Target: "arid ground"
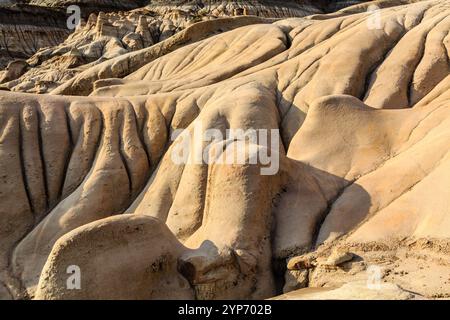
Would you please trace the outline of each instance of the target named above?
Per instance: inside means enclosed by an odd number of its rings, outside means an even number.
[[[450,299],[450,1],[432,0],[322,1],[99,1],[34,0],[8,2],[0,7],[0,150],[0,299]],[[66,12],[67,6],[75,4],[81,10]]]

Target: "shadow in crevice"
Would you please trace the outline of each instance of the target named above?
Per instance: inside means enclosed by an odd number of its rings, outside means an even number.
[[[336,240],[355,230],[362,221],[367,217],[372,203],[369,193],[357,183],[335,175],[296,160],[287,158],[282,168],[282,172],[284,185],[278,195],[278,199],[274,206],[274,216],[275,224],[272,235],[272,264],[277,286],[277,292],[281,293],[285,282],[284,276],[289,258],[315,251],[322,243]]]

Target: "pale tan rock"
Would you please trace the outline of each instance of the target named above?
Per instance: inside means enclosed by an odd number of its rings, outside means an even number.
[[[339,288],[308,288],[290,292],[274,298],[276,300],[409,300],[424,299],[420,296],[403,290],[395,284],[391,283],[383,283],[380,288],[376,289],[367,288],[367,282],[353,282],[345,284]]]
[[[162,222],[147,216],[120,215],[89,224],[70,233],[58,240],[51,253],[49,261],[44,267],[42,276],[36,292],[35,299],[74,299],[78,298],[99,299],[191,299],[195,296],[189,284],[177,271],[177,257],[183,250],[181,245]],[[75,266],[80,278],[78,287],[67,287],[72,283],[67,271],[69,266]]]
[[[133,51],[138,50],[143,48],[143,42],[141,36],[137,33],[131,32],[127,34],[126,34],[124,38],[122,38],[123,43],[131,50]]]
[[[309,269],[314,267],[317,265],[316,256],[314,253],[309,253],[311,254],[306,254],[301,256],[297,256],[289,259],[287,265],[287,269],[290,270],[296,270]]]
[[[381,28],[371,28],[365,6],[358,6],[333,14],[274,21],[252,17],[217,19],[195,24],[157,45],[124,55],[117,36],[78,43],[80,34],[67,40],[52,62],[64,63],[74,45],[83,57],[92,52],[93,60],[86,70],[48,95],[0,92],[0,217],[0,280],[15,298],[22,298],[20,291],[37,298],[165,298],[176,297],[206,299],[263,299],[277,294],[272,264],[286,264],[286,258],[308,253],[289,262],[288,282],[286,290],[303,284],[307,269],[309,286],[330,284],[335,274],[338,289],[304,296],[308,298],[402,298],[416,298],[396,285],[385,285],[385,290],[373,291],[361,282],[371,264],[397,260],[399,266],[410,259],[439,262],[439,276],[448,268],[450,225],[449,196],[450,153],[450,80],[445,35],[449,28],[449,4],[435,0],[410,3],[391,1],[379,13]],[[279,130],[281,136],[271,153],[279,157],[279,169],[272,175],[261,175],[262,164],[176,163],[172,158],[184,136],[170,137],[178,128],[192,134],[199,122],[204,130],[251,129]],[[96,286],[89,291],[66,292],[63,276],[68,261],[75,258],[102,275],[99,279],[86,278]],[[51,81],[66,74],[49,68],[41,74],[29,72],[27,81],[13,85],[30,90],[43,79]],[[234,138],[215,141],[208,158],[234,151],[238,143]],[[165,253],[170,255],[168,267],[146,278],[145,266]],[[413,290],[428,297],[443,296],[449,284],[420,289],[414,281]],[[244,160],[254,159],[256,152],[268,152],[262,141],[248,141]],[[390,265],[392,272],[383,276],[404,288],[406,272]],[[150,285],[154,292],[127,284],[123,297],[114,289],[130,279]],[[433,239],[428,242],[414,242],[423,249],[418,256],[407,244],[414,239]],[[378,250],[376,258],[354,261],[349,254],[365,255]],[[104,15],[108,23],[120,22],[120,15]],[[397,258],[393,253],[406,246],[409,251]],[[136,224],[148,231],[143,234],[132,228]],[[95,47],[107,48],[95,56]],[[123,29],[128,34],[130,24],[122,23]],[[124,257],[118,265],[113,262],[117,256]],[[128,18],[135,19],[140,15],[136,12]]]
[[[33,55],[27,60],[31,67],[28,72],[13,79],[7,80],[3,87],[13,91],[36,93],[46,93],[56,86],[66,83],[68,79],[103,62],[128,53],[150,47],[159,41],[162,30],[167,33],[162,38],[166,39],[193,24],[192,13],[186,12],[177,19],[166,14],[157,15],[145,8],[140,8],[132,11],[115,13],[116,12],[94,14],[90,15],[86,24],[79,24],[63,43],[63,37],[68,34],[61,32],[55,35],[52,28],[45,29],[46,38],[42,36],[42,27],[34,27],[32,38],[28,39],[30,33],[28,29],[21,31],[25,26],[21,24],[10,31],[14,34],[4,33],[0,36],[0,43],[3,36],[3,45],[11,55],[12,50],[18,54],[28,56]],[[80,57],[76,63],[68,64],[66,55],[75,50],[79,51]],[[47,90],[37,89],[36,81],[55,82]],[[213,32],[222,32],[230,28],[223,23],[222,28],[215,27]],[[192,29],[189,33],[189,41],[195,41],[196,36]],[[161,51],[159,47],[154,49],[161,56],[168,49]],[[256,19],[250,20],[246,24],[261,21]],[[64,28],[68,28],[64,17]],[[178,40],[186,39],[186,36],[181,36]],[[201,37],[206,38],[207,34],[203,33]],[[174,45],[169,45],[170,49],[173,50]],[[0,52],[0,63],[2,63],[2,56]],[[5,59],[10,60],[9,54]],[[169,41],[173,44],[178,41]],[[140,63],[145,64],[146,59]],[[19,31],[19,35],[13,35]],[[128,60],[124,56],[123,61]],[[121,72],[127,72],[126,68]],[[10,82],[15,79],[19,81]],[[45,44],[46,48],[42,48]]]
[[[154,44],[154,40],[153,40],[147,20],[148,19],[144,16],[140,16],[135,31],[138,35],[139,34],[142,40],[143,48],[148,47]]]
[[[197,23],[178,33],[173,37],[144,50],[129,53],[91,67],[55,89],[51,94],[78,95],[89,95],[93,90],[95,81],[100,79],[115,78],[119,78],[127,76],[146,64],[174,50],[182,47],[187,44],[202,40],[221,31],[226,31],[251,24],[270,22],[264,19],[253,17],[244,17],[242,18],[226,18]]]
[[[285,283],[283,289],[283,293],[291,292],[292,291],[307,287],[308,285],[308,277],[309,273],[308,270],[303,269],[305,270],[287,270],[284,277]]]
[[[89,16],[85,26],[85,29],[89,29],[88,30],[93,27],[95,27],[97,20],[97,15],[95,13],[91,13]]]
[[[6,68],[6,69],[0,77],[0,84],[14,80],[18,78],[23,74],[24,74],[29,66],[27,62],[22,60],[16,60],[11,62],[10,62]]]

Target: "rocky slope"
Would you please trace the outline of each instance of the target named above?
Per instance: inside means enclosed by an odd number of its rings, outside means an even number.
[[[4,298],[66,299],[81,298],[190,299],[267,298],[303,287],[328,287],[323,292],[311,291],[299,295],[308,298],[360,297],[409,299],[449,297],[450,261],[450,68],[449,59],[450,3],[435,0],[407,2],[392,0],[377,3],[385,8],[375,15],[366,13],[369,3],[331,14],[273,21],[252,17],[214,19],[195,24],[156,45],[112,58],[84,71],[47,95],[0,92],[0,217],[0,295]],[[196,147],[208,147],[207,141],[194,140],[211,128],[222,134],[228,129],[269,130],[275,139],[269,147],[260,139],[235,138],[214,140],[206,159],[211,160],[234,153],[244,145],[246,163],[180,162],[173,161],[190,137],[188,155],[195,156]],[[82,284],[78,291],[66,288],[69,266],[79,266]],[[251,161],[263,154],[279,161],[279,169],[268,175],[260,174],[271,163]]]
[[[95,11],[106,11],[129,10],[134,9],[145,6],[149,1],[145,0],[131,0],[133,1],[125,0],[25,0],[28,4],[38,6],[56,8],[65,8],[71,5],[78,5],[82,9],[84,17]]]
[[[192,2],[174,2],[170,4],[163,4],[156,2],[144,8],[132,10],[106,13],[101,11],[103,7],[107,7],[109,11],[122,7],[123,2],[111,1],[77,1],[30,1],[32,5],[47,6],[63,12],[66,5],[74,3],[80,5],[82,14],[86,17],[77,30],[73,33],[63,42],[56,46],[45,46],[42,40],[30,50],[22,49],[22,57],[36,53],[27,60],[27,68],[21,68],[19,73],[14,65],[10,65],[0,80],[1,88],[7,90],[34,93],[46,93],[65,83],[80,73],[104,61],[124,54],[151,46],[156,43],[166,40],[176,33],[197,22],[231,16],[247,16],[252,15],[269,18],[282,18],[300,16],[323,12],[309,3],[246,1],[216,1],[207,6],[202,1]],[[143,4],[140,2],[127,2],[130,8]],[[43,39],[37,32],[29,34],[34,39]],[[247,24],[264,21],[254,19],[247,19]],[[100,12],[86,15],[91,11]],[[61,42],[60,38],[53,43]],[[22,46],[28,43],[22,41]],[[44,46],[39,52],[35,52]]]
[[[151,46],[155,43],[165,40],[181,29],[185,28],[189,20],[182,17],[175,20],[176,25],[170,19],[166,19],[162,16],[155,16],[151,11],[143,9],[130,12],[108,13],[101,12],[97,15],[92,13],[87,20],[83,20],[75,32],[70,35],[64,42],[57,46],[44,48],[40,50],[26,61],[28,69],[18,77],[4,83],[3,87],[10,90],[37,93],[44,93],[67,81],[82,71],[90,68],[104,61],[124,54]]]
[[[161,10],[179,9],[186,10],[198,10],[202,9],[207,12],[212,12],[218,15],[232,15],[238,12],[245,12],[248,14],[269,17],[285,17],[289,16],[294,17],[303,16],[306,11],[310,14],[321,13],[334,12],[343,8],[368,1],[362,0],[289,0],[285,1],[269,0],[251,0],[247,1],[241,0],[219,0],[205,1],[187,0],[188,1],[179,0],[167,1],[161,0],[150,1],[150,7],[157,8]]]
[[[54,46],[62,42],[70,33],[66,26],[66,19],[64,13],[50,9],[38,7],[32,7],[25,5],[6,6],[5,3],[0,6],[0,66],[5,67],[7,63],[16,58],[27,58],[37,52],[39,48]]]

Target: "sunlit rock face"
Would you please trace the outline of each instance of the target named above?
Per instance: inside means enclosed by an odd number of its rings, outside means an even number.
[[[122,13],[101,13],[92,16],[57,49],[42,50],[25,63],[12,64],[6,78],[23,73],[18,80],[38,70],[43,77],[56,71],[49,61],[65,70],[81,68],[73,76],[39,91],[0,92],[0,298],[18,299],[261,299],[302,288],[326,287],[322,292],[312,291],[281,297],[391,299],[446,298],[450,288],[441,278],[449,278],[450,228],[450,71],[449,58],[450,4],[440,1],[391,1],[377,2],[381,10],[368,10],[373,3],[359,4],[332,13],[285,19],[272,19],[248,15],[193,20],[168,38],[155,40],[148,8]],[[254,140],[226,136],[230,130],[269,132],[276,139]],[[175,161],[182,150],[195,157],[195,147],[205,151],[207,161]],[[228,163],[212,161],[238,151],[244,161]],[[105,39],[102,55],[92,62],[82,61]],[[213,132],[221,136],[214,141],[185,140]],[[383,293],[371,291],[366,283],[386,289]],[[69,284],[70,270],[81,276]],[[264,154],[269,162],[254,161]],[[263,174],[269,165],[277,169]],[[185,15],[178,21],[190,21]]]
[[[97,11],[102,10],[114,11],[115,10],[129,10],[144,6],[150,2],[146,0],[26,0],[27,3],[33,5],[46,7],[63,8],[74,4],[79,6],[84,10],[88,11],[95,10]]]
[[[85,70],[108,60],[130,52],[150,47],[155,44],[167,40],[177,33],[198,22],[227,17],[254,17],[246,22],[242,19],[242,24],[261,22],[265,19],[279,19],[293,17],[300,17],[327,12],[331,3],[325,2],[297,1],[275,1],[271,2],[251,1],[165,1],[161,2],[155,1],[149,4],[145,1],[52,1],[34,0],[12,6],[5,4],[0,8],[0,22],[4,20],[0,37],[0,61],[3,65],[3,70],[7,71],[7,64],[17,58],[26,59],[28,64],[27,72],[18,74],[15,78],[0,83],[0,88],[6,90],[41,94],[50,92]],[[66,12],[69,6],[74,4],[78,6],[81,20],[76,28],[69,29],[68,24],[74,11]],[[223,30],[217,27],[215,32],[221,32],[227,29],[225,25]]]

